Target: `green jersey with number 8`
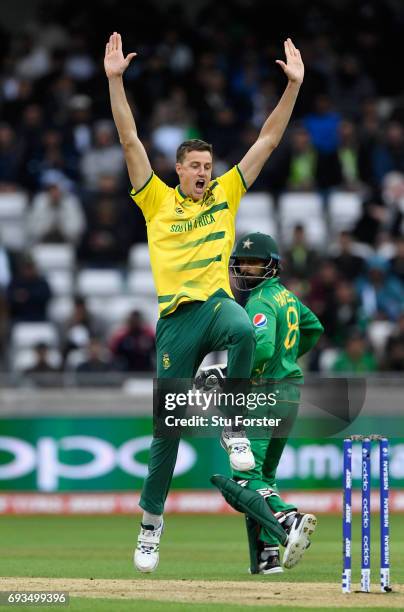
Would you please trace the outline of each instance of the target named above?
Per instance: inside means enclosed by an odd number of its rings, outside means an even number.
[[[253,378],[265,378],[278,380],[286,378],[303,379],[303,373],[297,362],[298,358],[313,347],[323,332],[323,326],[313,312],[307,307],[290,291],[280,283],[279,278],[275,277],[264,281],[252,290],[245,308],[252,322],[256,335],[257,343],[252,374]]]

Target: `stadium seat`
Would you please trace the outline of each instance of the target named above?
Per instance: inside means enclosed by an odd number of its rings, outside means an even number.
[[[367,259],[375,255],[375,249],[366,243],[356,242],[353,245],[352,252],[353,254],[363,258],[363,259]]]
[[[276,239],[278,234],[277,228],[276,224],[275,219],[271,218],[244,217],[240,218],[237,217],[236,222],[236,236],[240,237],[249,233],[258,231],[262,233],[268,234]]]
[[[241,201],[236,220],[236,233],[238,237],[248,233],[258,231],[276,236],[276,227],[273,198],[269,194],[263,193],[251,193],[244,196]]]
[[[7,248],[12,251],[21,252],[26,248],[27,237],[25,223],[24,219],[16,220],[2,220],[0,217],[0,242]]]
[[[320,217],[315,217],[305,220],[300,220],[299,223],[304,226],[308,245],[321,249],[326,245],[328,234],[325,219]],[[284,224],[282,228],[282,242],[288,246],[292,240],[295,224],[294,222],[289,224]]]
[[[139,270],[129,274],[128,283],[128,288],[130,293],[137,296],[156,296],[156,291],[152,275],[148,272]]]
[[[72,315],[73,309],[73,299],[65,294],[52,298],[52,299],[48,307],[48,315],[50,320],[56,324],[62,324]]]
[[[330,226],[332,233],[335,234],[343,230],[351,230],[361,214],[362,208],[361,198],[358,193],[348,192],[334,192],[329,196],[328,203]]]
[[[356,242],[352,242],[351,251],[352,254],[362,258],[366,259],[376,253],[373,248],[363,243]],[[339,244],[337,239],[333,238],[335,239],[331,242],[326,250],[328,256],[332,257],[336,257],[341,254],[341,248]]]
[[[21,192],[9,193],[0,193],[0,223],[5,219],[23,218],[25,214],[27,206],[28,201],[27,194]]]
[[[337,349],[331,348],[327,348],[321,352],[319,359],[319,368],[320,372],[327,373],[331,371],[340,353]]]
[[[311,246],[320,247],[326,243],[328,235],[322,203],[322,198],[316,193],[301,193],[284,193],[279,200],[279,219],[281,230],[282,241],[287,244],[290,244],[293,234],[293,230],[296,225],[300,224],[304,226],[308,242]]]
[[[75,370],[79,364],[83,363],[87,358],[87,354],[86,350],[82,349],[76,349],[69,352],[66,358],[65,365],[65,370]]]
[[[248,193],[242,198],[238,212],[238,216],[242,217],[254,217],[258,219],[261,218],[274,216],[274,202],[272,196],[266,193],[258,192],[256,193]]]
[[[121,294],[123,290],[123,286],[121,274],[117,270],[107,269],[99,270],[87,269],[82,271],[78,274],[77,281],[77,292],[84,297],[91,296],[113,296]]]
[[[288,225],[300,223],[313,218],[323,218],[324,215],[322,203],[322,198],[316,193],[312,192],[308,193],[296,192],[289,192],[281,195],[279,199],[279,212],[281,225],[286,224]]]
[[[30,348],[22,348],[24,349],[19,349],[13,352],[12,358],[12,362],[11,366],[13,371],[17,372],[21,372],[34,366],[36,362],[36,354],[34,350]],[[48,360],[50,365],[56,368],[60,367],[62,363],[62,357],[59,351],[55,349],[50,349],[48,352]]]
[[[372,346],[377,354],[381,357],[383,355],[388,337],[390,336],[394,329],[394,323],[391,321],[372,321],[368,324],[367,331],[368,337]]]
[[[29,323],[27,322],[14,325],[11,336],[11,344],[14,349],[34,347],[37,343],[44,343],[49,346],[54,347],[58,345],[58,334],[54,325],[50,323]]]
[[[71,271],[65,270],[57,270],[54,269],[46,273],[46,278],[51,288],[52,292],[54,296],[61,296],[72,295],[74,288],[73,275]]]
[[[140,299],[134,296],[120,296],[120,297],[112,299],[109,304],[108,313],[108,318],[110,322],[115,324],[124,321],[132,310],[138,310],[143,313],[146,320],[152,323],[156,320],[156,316],[158,316],[157,309],[157,299],[152,300],[144,298]]]
[[[148,270],[151,268],[150,261],[150,257],[149,250],[147,244],[138,244],[133,246],[130,250],[128,259],[129,267],[130,268],[138,270]]]
[[[33,257],[39,269],[44,272],[50,270],[73,269],[75,261],[75,253],[72,245],[68,244],[37,244],[32,250]]]
[[[390,259],[394,257],[395,257],[397,249],[393,242],[386,242],[382,244],[376,249],[376,254],[381,257],[385,259]]]
[[[8,249],[17,251],[22,250],[26,247],[26,231],[25,224],[28,199],[26,194],[21,191],[16,193],[0,193],[0,240]]]
[[[142,313],[146,321],[154,327],[158,318],[158,312],[157,299],[138,298],[132,295],[123,295],[116,297],[107,299],[103,298],[89,298],[87,303],[90,313],[103,321],[110,330],[118,325],[122,325],[125,321],[131,311],[138,310]]]

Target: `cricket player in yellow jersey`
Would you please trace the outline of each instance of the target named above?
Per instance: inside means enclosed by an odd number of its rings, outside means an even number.
[[[121,36],[114,31],[106,45],[104,65],[108,81],[113,116],[124,152],[132,187],[131,196],[142,211],[146,220],[151,263],[161,315],[157,326],[157,378],[193,378],[205,355],[213,351],[228,349],[228,366],[227,375],[229,379],[249,379],[252,367],[256,342],[253,328],[244,309],[235,302],[229,285],[228,264],[235,237],[235,218],[241,198],[257,177],[263,166],[279,143],[289,121],[304,75],[304,66],[299,52],[289,38],[284,43],[286,62],[277,59],[289,82],[278,104],[265,122],[257,139],[238,165],[212,181],[212,146],[201,140],[186,141],[178,148],[176,168],[180,185],[174,189],[168,186],[155,175],[143,145],[138,137],[134,118],[127,101],[123,83],[123,74],[136,53],[123,54]],[[149,470],[143,489],[140,504],[144,511],[134,560],[137,570],[151,573],[158,566],[160,537],[163,529],[163,511],[177,457],[179,439],[154,438],[150,449]],[[229,455],[232,468],[242,472],[255,466],[249,442],[242,431],[231,431],[223,435],[221,443]]]

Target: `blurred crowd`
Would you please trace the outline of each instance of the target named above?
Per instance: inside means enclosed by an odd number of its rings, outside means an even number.
[[[319,254],[306,243],[304,227],[297,225],[295,229],[292,243],[285,253],[283,281],[316,313],[324,325],[325,331],[318,345],[309,355],[308,366],[310,370],[340,374],[363,374],[381,371],[388,372],[404,372],[404,234],[393,240],[385,233],[378,237],[379,242],[372,247],[366,243],[356,241],[349,231],[341,231],[336,242],[332,244],[326,253]]]
[[[129,185],[122,153],[111,118],[107,83],[103,70],[103,50],[111,29],[121,31],[125,50],[139,53],[125,74],[128,97],[155,172],[172,187],[178,184],[174,169],[176,147],[187,138],[200,137],[214,144],[215,174],[220,174],[238,161],[257,137],[262,123],[274,107],[284,87],[284,76],[274,60],[283,57],[282,40],[291,34],[306,64],[306,77],[291,124],[284,139],[254,185],[253,191],[271,193],[275,200],[285,191],[318,192],[325,198],[336,189],[360,194],[363,209],[354,226],[336,236],[322,249],[312,247],[301,225],[295,226],[292,243],[281,245],[284,256],[283,278],[319,316],[327,331],[306,365],[312,371],[347,373],[404,371],[404,75],[393,62],[399,56],[404,15],[404,4],[397,1],[311,2],[289,0],[277,8],[274,18],[261,20],[267,9],[264,2],[199,3],[199,9],[179,4],[137,2],[133,5],[108,1],[98,2],[96,10],[90,4],[60,0],[40,4],[35,14],[11,31],[0,24],[0,196],[23,191],[30,198],[26,221],[27,243],[17,251],[0,242],[0,361],[4,369],[11,367],[7,350],[10,331],[15,323],[46,321],[53,290],[28,253],[37,244],[60,243],[73,245],[78,268],[116,269],[125,275],[130,247],[146,240],[144,220],[127,195]],[[53,365],[46,344],[37,343],[35,368],[62,371],[69,362],[69,354],[78,346],[86,352],[75,368],[84,372],[131,371],[154,371],[154,336],[142,313],[133,310],[117,329],[107,330],[88,309],[84,296],[76,295],[72,312],[58,328],[61,361]]]

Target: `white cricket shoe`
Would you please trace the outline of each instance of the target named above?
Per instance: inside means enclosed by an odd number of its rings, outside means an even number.
[[[283,558],[283,566],[288,569],[293,568],[301,559],[305,551],[310,545],[310,536],[314,533],[318,519],[313,514],[304,514],[297,512],[288,533],[288,539]]]
[[[142,524],[138,538],[137,545],[134,555],[134,562],[135,566],[140,572],[147,573],[151,573],[157,568],[159,561],[159,543],[164,527],[164,523],[162,519],[161,525],[157,529],[144,527]]]
[[[251,448],[250,442],[242,431],[235,432],[223,430],[220,441],[221,445],[228,454],[230,462],[231,468],[236,471],[247,471],[253,469],[255,466],[255,460]]]

